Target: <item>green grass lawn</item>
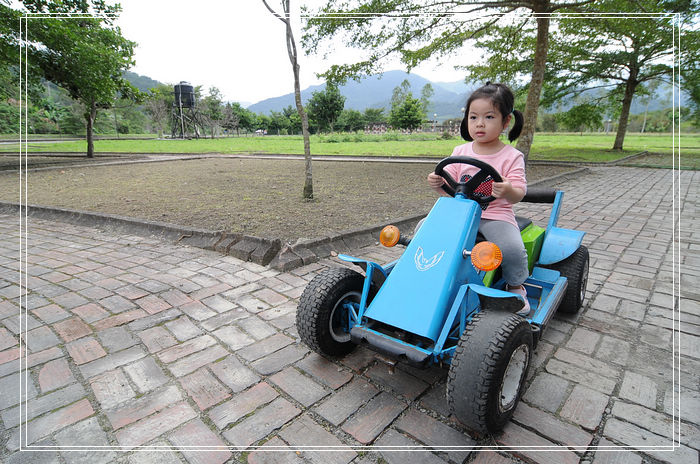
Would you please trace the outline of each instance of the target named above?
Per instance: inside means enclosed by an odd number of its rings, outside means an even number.
[[[674,141],[671,134],[629,134],[625,139],[624,150],[620,152],[611,150],[614,140],[614,134],[563,134],[537,133],[531,149],[530,160],[603,162],[616,160],[629,155],[647,151],[672,156],[674,144],[681,147],[682,159],[697,160],[700,156],[700,134],[683,134]],[[219,153],[225,154],[246,153],[270,153],[303,154],[303,141],[301,136],[258,136],[212,139],[182,140],[95,140],[95,150],[99,153]],[[336,154],[366,156],[428,156],[441,157],[448,156],[456,145],[463,143],[460,138],[444,139],[430,133],[423,134],[374,136],[359,134],[343,134],[317,135],[311,137],[311,150],[313,155],[331,155]],[[85,141],[65,141],[52,143],[28,143],[29,152],[85,152]],[[17,143],[0,145],[0,151],[18,151]]]

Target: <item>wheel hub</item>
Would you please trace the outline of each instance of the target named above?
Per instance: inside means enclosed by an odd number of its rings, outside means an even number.
[[[527,345],[523,344],[518,347],[512,353],[505,371],[501,385],[499,397],[499,408],[501,412],[506,412],[513,408],[515,405],[529,360],[530,353]]]
[[[349,328],[349,323],[348,310],[346,305],[351,304],[359,304],[361,299],[361,293],[357,292],[349,292],[340,297],[332,310],[329,320],[329,332],[333,340],[340,343],[345,343],[351,340]]]

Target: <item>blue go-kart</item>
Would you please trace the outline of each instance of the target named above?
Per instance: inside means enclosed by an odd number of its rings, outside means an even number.
[[[483,241],[478,232],[483,204],[495,200],[475,193],[477,186],[490,176],[494,181],[501,182],[500,174],[488,164],[469,157],[449,157],[438,163],[434,172],[446,179],[445,191],[454,197],[440,197],[412,239],[401,237],[394,225],[382,230],[380,240],[385,246],[405,245],[406,249],[399,259],[385,266],[340,254],[340,259],[356,264],[364,270],[364,275],[349,268],[332,268],[318,274],[306,287],[300,299],[295,323],[302,341],[315,351],[328,356],[343,356],[362,344],[390,359],[417,366],[448,365],[447,398],[450,410],[465,426],[480,434],[498,432],[509,421],[518,403],[535,346],[544,328],[555,312],[576,313],[582,305],[587,283],[589,257],[587,248],[581,245],[584,232],[556,227],[563,193],[552,189],[529,189],[523,201],[553,204],[547,228],[543,229],[524,218],[516,218],[528,253],[530,275],[524,284],[531,309],[526,317],[514,314],[525,306],[521,296],[505,291],[506,284],[500,275],[500,251],[495,244]],[[466,163],[481,169],[468,182],[456,182],[443,169],[451,163]]]

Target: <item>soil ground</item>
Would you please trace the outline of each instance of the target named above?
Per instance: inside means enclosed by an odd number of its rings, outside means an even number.
[[[430,164],[409,163],[313,161],[314,199],[311,203],[302,200],[304,162],[299,160],[210,158],[203,159],[87,167],[71,167],[29,172],[27,176],[27,204],[60,207],[76,210],[113,214],[209,230],[224,230],[268,238],[280,238],[291,243],[300,238],[315,238],[359,228],[386,224],[401,218],[427,213],[436,199],[434,192],[428,188],[425,178],[434,166]],[[19,197],[18,177],[8,172],[0,176],[0,201],[17,202]],[[533,165],[527,168],[530,182],[575,169],[574,167]]]

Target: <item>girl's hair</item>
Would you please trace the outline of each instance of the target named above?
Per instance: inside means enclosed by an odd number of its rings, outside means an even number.
[[[508,134],[508,138],[511,142],[518,138],[523,128],[524,118],[521,112],[514,109],[514,96],[509,87],[504,84],[487,82],[486,84],[473,92],[467,101],[465,109],[465,114],[460,126],[461,137],[467,141],[474,141],[468,131],[468,116],[470,104],[475,100],[484,98],[489,99],[501,114],[504,119],[512,113],[515,119],[515,124]]]

